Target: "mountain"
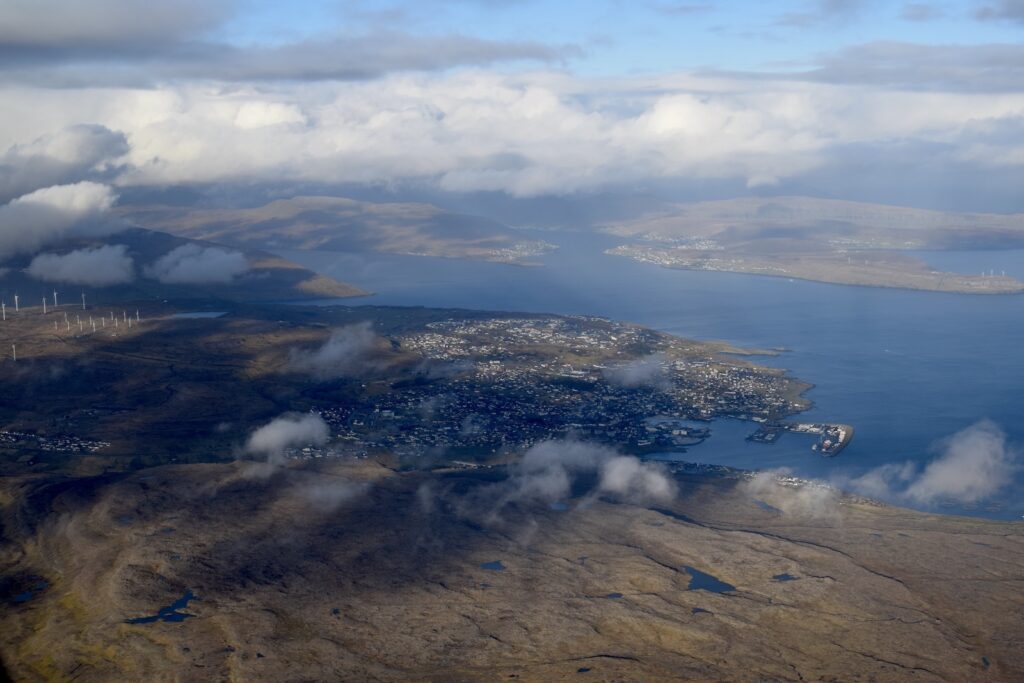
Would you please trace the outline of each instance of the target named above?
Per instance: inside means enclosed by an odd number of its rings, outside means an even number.
[[[18,293],[22,306],[39,306],[43,295],[49,297],[54,289],[77,300],[80,291],[85,292],[90,300],[121,301],[147,299],[218,299],[232,301],[278,301],[359,296],[367,294],[362,289],[318,274],[286,259],[255,249],[235,249],[207,241],[188,239],[156,231],[133,228],[102,238],[74,238],[49,247],[45,254],[54,258],[48,265],[33,260],[40,255],[16,257],[0,264],[0,295],[10,308]],[[63,259],[75,254],[86,255],[71,271],[59,269]],[[123,277],[105,278],[96,272],[124,267]],[[108,259],[87,256],[104,249]]]
[[[449,212],[431,204],[417,203],[374,203],[334,197],[306,196],[274,201],[262,207],[243,209],[196,209],[157,205],[122,207],[121,216],[142,227],[161,230],[185,237],[212,240],[241,247],[335,251],[365,251],[485,260],[517,263],[528,257],[550,250],[553,246],[541,241],[525,239],[507,226],[486,218]]]

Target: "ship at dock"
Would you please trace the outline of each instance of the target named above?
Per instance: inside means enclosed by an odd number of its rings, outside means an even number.
[[[843,450],[849,443],[853,436],[854,431],[852,426],[843,424],[828,425],[815,425],[822,428],[820,434],[819,441],[811,448],[826,457],[833,457]]]
[[[826,457],[833,457],[843,450],[853,438],[854,429],[851,425],[834,423],[797,423],[771,422],[763,425],[754,433],[747,437],[748,441],[766,444],[774,444],[785,431],[797,433],[818,435],[818,439],[811,449]]]

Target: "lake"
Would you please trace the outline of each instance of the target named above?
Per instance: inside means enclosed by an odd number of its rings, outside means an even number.
[[[1024,351],[1024,295],[964,295],[836,285],[749,275],[665,269],[602,253],[619,242],[603,236],[523,232],[560,245],[560,250],[539,258],[540,268],[470,261],[396,255],[285,251],[282,255],[319,272],[375,292],[365,303],[593,315],[634,322],[682,336],[766,349],[785,348],[779,356],[757,356],[756,362],[788,369],[794,375],[816,386],[806,394],[815,405],[798,419],[850,423],[857,429],[853,443],[835,458],[823,458],[810,450],[810,441],[789,433],[772,446],[744,441],[755,426],[733,420],[715,421],[711,438],[685,453],[685,460],[753,469],[787,467],[800,476],[832,480],[857,476],[878,465],[908,460],[923,463],[935,457],[938,441],[987,418],[1005,430],[1015,448],[1024,445]],[[921,254],[943,268],[968,273],[991,269],[1024,277],[1024,251]],[[934,511],[1019,520],[1024,514],[1024,474],[999,494],[976,505],[933,504]],[[359,304],[359,298],[334,303]]]

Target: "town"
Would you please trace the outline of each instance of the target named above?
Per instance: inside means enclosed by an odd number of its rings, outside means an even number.
[[[632,453],[683,452],[708,436],[708,420],[725,416],[762,422],[791,414],[807,406],[798,396],[802,385],[780,373],[760,367],[728,361],[686,341],[646,329],[595,318],[525,317],[478,320],[451,320],[428,323],[423,331],[403,335],[394,340],[401,348],[422,355],[429,368],[414,380],[394,383],[388,391],[372,395],[365,391],[354,404],[318,406],[317,410],[331,426],[336,437],[328,447],[294,449],[289,455],[300,458],[391,452],[399,456],[439,456],[471,459],[521,451],[540,441],[571,436],[606,443]]]

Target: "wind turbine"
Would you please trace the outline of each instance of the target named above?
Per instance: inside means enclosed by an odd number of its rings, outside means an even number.
[[[84,292],[83,292],[81,296],[82,302],[82,310],[86,310],[86,296]]]
[[[58,306],[57,292],[54,288],[53,293],[53,297],[54,307],[57,308]]]
[[[12,351],[13,359],[15,362],[17,361],[16,346],[15,344],[12,344]]]
[[[16,312],[19,312],[19,297],[17,294],[14,295],[15,307]]]
[[[44,295],[42,299],[43,315],[46,315],[47,311],[46,304],[46,298]]]
[[[0,302],[0,312],[2,312],[2,317],[3,321],[6,321],[6,305],[5,300],[4,302]]]

